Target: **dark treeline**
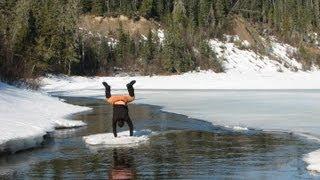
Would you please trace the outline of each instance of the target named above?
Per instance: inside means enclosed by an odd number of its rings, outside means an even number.
[[[211,69],[217,72],[223,72],[221,61],[208,45],[207,40],[214,37],[220,38],[231,29],[234,15],[244,17],[261,35],[274,35],[290,43],[300,44],[311,41],[308,37],[309,32],[318,32],[320,24],[319,0],[180,0],[41,0],[37,1],[27,0],[1,0],[0,5],[0,75],[3,80],[27,78],[48,73],[57,73],[86,75],[113,74],[118,71],[135,72],[142,74],[179,73],[199,69]],[[151,29],[146,38],[131,35],[120,26],[115,38],[117,43],[110,42],[108,38],[89,36],[84,31],[80,31],[78,25],[81,16],[87,14],[108,17],[116,17],[120,15],[125,15],[133,19],[144,17],[160,24],[165,31],[165,40],[160,43],[160,39]]]
[[[40,1],[22,0],[17,1],[13,0],[6,0],[0,2],[0,63],[0,74],[2,78],[11,79],[29,78],[35,75],[42,74],[48,72],[54,72],[69,73],[71,63],[79,60],[76,26],[79,14],[80,3],[76,0],[56,1],[50,1],[44,0]]]

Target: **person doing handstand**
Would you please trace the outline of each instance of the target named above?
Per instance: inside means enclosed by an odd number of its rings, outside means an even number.
[[[105,94],[106,100],[109,104],[113,105],[113,116],[112,121],[113,133],[116,138],[117,136],[117,123],[119,127],[123,127],[125,122],[128,124],[130,132],[130,136],[133,136],[133,125],[131,120],[129,116],[129,112],[127,104],[131,102],[135,99],[134,90],[133,85],[137,82],[134,80],[132,81],[126,85],[129,95],[111,95],[111,87],[105,82],[101,83],[104,85],[105,89]]]

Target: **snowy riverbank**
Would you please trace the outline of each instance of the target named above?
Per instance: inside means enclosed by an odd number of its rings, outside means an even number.
[[[52,132],[56,128],[65,128],[83,126],[86,124],[81,121],[74,121],[65,119],[65,116],[82,111],[89,110],[89,108],[71,105],[64,103],[57,98],[49,97],[48,95],[24,89],[20,89],[0,82],[0,125],[1,123],[0,130],[1,133],[0,138],[0,152],[14,152],[20,150],[26,149],[40,145],[43,141],[45,136],[48,132]]]
[[[215,73],[211,71],[203,71],[201,72],[191,72],[180,75],[164,76],[155,76],[117,77],[82,77],[78,76],[70,77],[62,76],[64,77],[52,77],[43,79],[44,86],[43,89],[48,91],[52,90],[69,91],[83,89],[94,89],[101,88],[101,81],[107,81],[112,83],[112,88],[117,89],[125,89],[125,84],[129,82],[132,79],[136,79],[138,82],[135,87],[137,89],[178,89],[182,90],[184,89],[188,90],[192,89],[196,90],[205,89],[320,89],[320,78],[320,71],[300,72],[295,73],[293,72],[282,73],[276,72],[266,74],[262,73]]]

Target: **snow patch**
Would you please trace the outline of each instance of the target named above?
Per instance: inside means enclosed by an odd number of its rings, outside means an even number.
[[[248,47],[246,48],[250,47],[251,44],[246,40],[244,40],[241,44],[246,47]]]
[[[141,37],[144,38],[142,39],[146,41],[147,40],[149,39],[144,35],[142,33]]]
[[[241,74],[246,73],[263,74],[268,75],[272,73],[283,72],[289,72],[293,69],[301,69],[302,65],[295,60],[290,58],[290,53],[297,50],[291,46],[285,44],[281,44],[274,41],[272,41],[271,49],[274,60],[267,56],[260,55],[251,50],[246,50],[240,49],[233,43],[229,42],[225,43],[215,39],[208,41],[212,48],[217,54],[218,58],[224,59],[223,64],[228,74],[234,74],[239,73]]]
[[[87,124],[82,121],[70,120],[61,119],[59,120],[54,121],[55,123],[55,128],[61,129],[66,128],[72,128],[86,126]]]
[[[0,151],[7,151],[12,152],[37,146],[43,142],[45,134],[54,131],[55,127],[63,126],[66,127],[84,125],[81,123],[76,121],[74,122],[70,120],[64,119],[65,116],[82,111],[89,110],[89,108],[70,105],[61,101],[57,98],[51,97],[45,94],[24,89],[20,89],[0,82],[0,125],[1,123],[0,130],[1,134],[0,139]]]
[[[165,39],[165,35],[163,30],[159,29],[157,30],[159,31],[157,31],[160,44],[162,44]]]
[[[139,76],[131,77],[127,76],[121,77],[97,77],[89,78],[76,76],[72,77],[53,77],[43,78],[43,90],[50,92],[65,91],[69,91],[68,94],[72,94],[74,91],[83,90],[83,95],[93,93],[89,91],[91,90],[103,89],[102,82],[105,81],[109,82],[114,89],[126,89],[125,85],[133,79],[137,80],[136,89],[194,89],[320,89],[320,83],[314,83],[316,82],[320,82],[320,71],[306,72],[279,72],[275,69],[273,72],[267,73],[244,72],[242,73],[232,71],[235,73],[216,73],[212,71],[189,72],[181,75],[163,76]]]
[[[227,128],[233,129],[235,131],[247,131],[250,130],[246,127],[236,126],[229,127],[231,126],[224,126]]]
[[[304,161],[308,164],[307,169],[310,171],[312,171],[320,173],[320,150],[318,150],[313,152],[312,152],[308,154],[304,157]]]

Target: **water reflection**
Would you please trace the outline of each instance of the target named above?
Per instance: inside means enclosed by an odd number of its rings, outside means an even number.
[[[113,149],[113,165],[111,170],[109,174],[109,179],[119,180],[128,179],[136,179],[137,177],[136,170],[134,164],[134,157],[130,155],[133,153],[128,151],[132,151],[132,149]]]

